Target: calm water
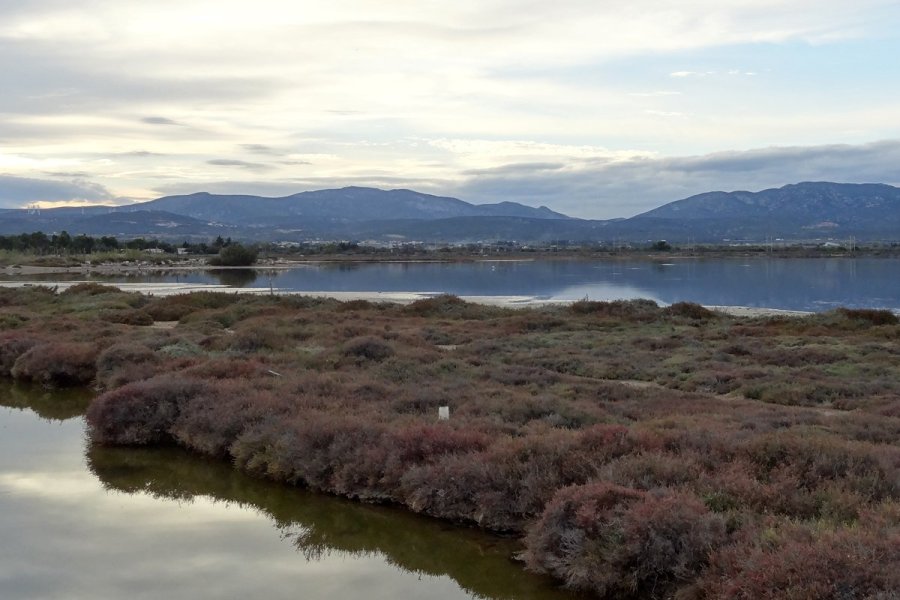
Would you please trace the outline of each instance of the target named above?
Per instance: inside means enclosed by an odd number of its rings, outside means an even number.
[[[437,600],[478,597],[490,599],[573,600],[575,596],[556,590],[547,580],[525,573],[508,558],[516,549],[511,542],[469,530],[455,528],[394,509],[362,505],[251,479],[220,463],[206,461],[176,450],[100,449],[86,446],[82,413],[90,397],[84,393],[52,393],[0,383],[0,596],[5,600],[63,599],[70,600],[241,598],[370,599],[424,598]]]
[[[201,272],[179,272],[96,279],[106,281],[148,282],[219,283],[235,287],[272,287],[293,291],[340,291],[425,292],[483,296],[535,296],[548,299],[573,300],[587,297],[594,300],[649,298],[663,304],[684,300],[710,305],[730,305],[820,311],[840,306],[900,309],[900,259],[791,259],[739,258],[735,259],[681,259],[668,262],[644,260],[487,262],[463,263],[366,263],[313,264],[285,271],[224,270]]]

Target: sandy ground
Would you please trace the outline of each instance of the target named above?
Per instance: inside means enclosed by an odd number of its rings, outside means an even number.
[[[224,285],[177,283],[119,283],[114,285],[123,291],[134,292],[156,296],[165,296],[200,291],[211,291],[241,294],[283,294],[298,295],[321,298],[331,298],[343,301],[360,300],[406,304],[422,299],[433,297],[441,292],[387,292],[365,291],[346,292],[334,291],[289,291],[265,287],[232,288]],[[568,304],[569,301],[533,296],[459,296],[465,301],[487,305],[513,307],[529,307]],[[773,316],[803,316],[815,314],[811,312],[739,306],[706,306],[710,309],[733,316],[746,317]],[[56,288],[61,291],[82,282],[76,281],[0,281],[0,287],[16,288],[42,285]]]

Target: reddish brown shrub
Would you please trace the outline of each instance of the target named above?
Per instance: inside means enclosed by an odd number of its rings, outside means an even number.
[[[889,521],[865,522],[859,527],[834,531],[817,532],[798,526],[782,526],[744,532],[735,543],[722,548],[712,556],[710,569],[701,579],[701,586],[707,598],[727,600],[785,600],[797,598],[815,600],[879,598],[895,598],[900,586],[900,534],[895,517]]]
[[[83,282],[72,286],[63,291],[62,295],[68,296],[79,295],[84,295],[91,296],[112,293],[121,293],[121,290],[113,286],[109,286],[94,282]]]
[[[896,325],[900,322],[900,318],[890,310],[864,309],[858,309],[838,308],[837,312],[845,318],[851,320],[863,321],[871,325]]]
[[[18,358],[35,346],[42,342],[41,340],[33,335],[26,332],[5,332],[0,335],[0,377],[5,377],[10,376],[13,367]]]
[[[596,474],[598,467],[610,454],[614,454],[618,432],[606,431],[610,439],[602,440],[603,434],[596,433],[585,436],[562,430],[552,430],[540,435],[534,435],[524,438],[502,438],[483,452],[452,457],[434,464],[412,469],[401,479],[406,502],[416,510],[444,518],[472,521],[485,528],[508,531],[520,531],[525,522],[540,515],[547,503],[560,488],[576,483],[583,483]]]
[[[229,349],[236,352],[245,353],[251,353],[263,351],[278,350],[285,348],[289,341],[283,333],[272,327],[262,326],[258,326],[249,329],[245,329],[236,333],[229,344]]]
[[[231,379],[203,386],[196,394],[187,395],[179,404],[179,410],[169,429],[174,439],[181,445],[209,456],[225,457],[230,447],[244,430],[264,420],[284,416],[288,413],[285,403],[277,401],[272,393],[258,388],[251,382]]]
[[[63,343],[49,343],[34,346],[17,359],[11,371],[12,376],[16,379],[39,382],[45,385],[67,386],[72,385],[83,385],[93,381],[95,374],[95,360],[97,356],[97,348],[92,344],[67,342]]]
[[[724,541],[725,529],[720,518],[711,514],[697,498],[683,494],[654,495],[605,483],[565,488],[558,493],[526,537],[525,559],[531,569],[551,574],[565,581],[568,587],[600,594],[621,597],[661,598],[670,596],[675,587],[696,577],[708,560],[710,552]]]
[[[586,300],[575,301],[569,306],[572,313],[608,317],[612,317],[627,320],[644,321],[654,319],[662,312],[657,303],[651,300],[640,299],[634,300],[594,301]]]
[[[147,311],[140,309],[116,309],[101,311],[98,316],[103,320],[112,323],[122,324],[136,326],[146,326],[151,325],[155,322],[153,318]]]
[[[97,378],[98,383],[101,387],[109,389],[135,381],[152,377],[156,372],[160,358],[153,350],[141,344],[125,342],[112,345],[100,353],[96,360]]]
[[[699,304],[691,302],[676,302],[662,310],[667,315],[686,318],[694,320],[709,320],[717,317],[716,313],[706,308]]]
[[[93,401],[86,414],[91,440],[102,444],[119,445],[140,445],[164,443],[172,440],[170,429],[178,416],[182,403],[208,390],[208,385],[202,381],[177,377],[158,377],[150,380],[132,383],[105,393]]]
[[[394,351],[393,347],[384,340],[370,336],[360,336],[352,339],[345,343],[342,349],[342,353],[346,356],[361,359],[373,361],[381,361],[393,355]]]

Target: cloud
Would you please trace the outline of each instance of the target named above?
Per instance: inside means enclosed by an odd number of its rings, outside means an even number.
[[[155,116],[141,118],[141,122],[148,124],[155,125],[174,126],[182,126],[182,124],[168,118]]]
[[[281,153],[268,145],[252,143],[239,144],[243,150],[250,153],[257,154],[275,156],[281,155]]]
[[[259,163],[255,163],[241,160],[231,159],[213,159],[207,161],[207,164],[216,166],[235,167],[253,170],[265,170],[271,168],[267,165]]]
[[[0,207],[7,208],[20,208],[34,202],[89,202],[106,203],[114,200],[114,196],[104,186],[84,180],[78,179],[65,182],[0,175]]]
[[[164,154],[145,150],[138,150],[134,151],[119,152],[115,156],[124,157],[140,158],[157,157],[164,156]]]
[[[900,16],[900,4],[883,0],[754,0],[634,1],[627,5],[580,0],[528,4],[506,0],[440,4],[362,0],[297,4],[288,0],[155,0],[86,0],[77,7],[62,0],[0,0],[0,171],[19,178],[42,178],[49,172],[103,183],[118,197],[151,197],[160,184],[173,182],[195,190],[224,174],[226,179],[259,176],[288,187],[314,161],[316,177],[303,179],[301,185],[398,185],[442,193],[459,188],[500,200],[504,190],[590,215],[626,212],[638,201],[629,189],[654,198],[703,186],[722,187],[750,179],[751,163],[708,154],[719,149],[857,142],[900,136],[900,78],[884,77],[893,65],[884,58],[900,51],[900,38],[891,26]],[[675,169],[658,182],[628,181],[620,191],[604,177],[626,177],[646,164],[641,176],[654,178],[650,167]],[[677,170],[659,156],[700,156],[696,171],[686,158]]]
[[[545,165],[515,164],[469,173],[469,178],[449,191],[469,201],[486,202],[514,200],[533,205],[547,205],[556,210],[575,216],[590,218],[611,218],[632,216],[671,201],[710,191],[759,190],[804,181],[832,181],[850,183],[879,183],[900,184],[900,174],[895,166],[900,163],[900,139],[858,145],[828,145],[809,147],[777,147],[680,157],[654,157],[638,156],[628,159],[573,159],[563,168],[548,169]]]

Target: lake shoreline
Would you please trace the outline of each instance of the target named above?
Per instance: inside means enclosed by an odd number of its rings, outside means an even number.
[[[441,295],[441,292],[393,292],[359,291],[346,292],[340,291],[288,291],[275,288],[258,287],[232,288],[224,285],[208,284],[103,283],[124,291],[162,297],[179,294],[198,292],[214,292],[255,295],[300,296],[324,299],[334,299],[342,302],[361,301],[380,303],[407,304]],[[489,306],[516,308],[552,306],[563,306],[572,304],[576,300],[554,300],[533,296],[483,296],[461,295],[463,301]],[[779,316],[802,317],[817,314],[812,311],[801,311],[762,307],[715,305],[702,305],[707,309],[730,316],[745,317],[758,317]],[[88,281],[33,281],[0,281],[0,287],[17,288],[40,286],[55,288],[60,292]]]

